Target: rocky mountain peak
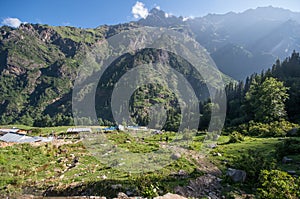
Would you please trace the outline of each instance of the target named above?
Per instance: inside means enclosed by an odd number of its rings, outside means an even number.
[[[151,9],[148,16],[144,19],[139,20],[138,23],[145,26],[165,27],[171,27],[169,26],[179,25],[183,23],[182,19],[181,17],[177,17],[173,15],[167,13],[162,10],[157,8],[152,8],[154,9]]]

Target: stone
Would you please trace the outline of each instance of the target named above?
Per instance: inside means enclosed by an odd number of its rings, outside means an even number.
[[[134,192],[129,190],[127,190],[126,193],[127,196],[133,196],[134,194]]]
[[[119,192],[117,196],[118,198],[119,199],[129,199],[129,198],[125,193],[121,192],[120,193]]]
[[[177,174],[179,176],[187,176],[189,174],[187,172],[183,170],[179,170]]]
[[[292,163],[293,161],[293,159],[289,158],[285,156],[284,158],[283,156],[282,163],[285,164]]]
[[[233,168],[228,168],[226,175],[230,177],[234,182],[244,182],[246,179],[246,172],[242,170],[232,169]]]
[[[122,185],[120,184],[114,184],[116,185],[111,185],[111,188],[115,190],[118,189],[122,188]]]
[[[217,147],[217,144],[208,144],[207,147],[213,149]]]
[[[216,193],[211,192],[208,194],[211,199],[219,199],[219,197],[214,194]]]
[[[173,160],[177,160],[177,159],[181,158],[181,154],[179,153],[175,153],[171,155],[171,159]]]
[[[154,197],[154,199],[188,199],[185,197],[181,196],[177,194],[168,193],[162,196]]]
[[[286,172],[291,175],[295,175],[296,173],[297,172],[293,170],[290,170]]]
[[[287,132],[287,136],[297,136],[299,133],[299,128],[292,128],[291,130]]]

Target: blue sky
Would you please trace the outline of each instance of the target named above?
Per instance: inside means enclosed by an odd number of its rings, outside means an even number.
[[[140,0],[137,6],[137,0],[57,0],[1,0],[0,9],[0,19],[1,25],[8,24],[12,26],[16,26],[21,22],[39,23],[58,26],[61,25],[66,25],[87,28],[91,28],[106,24],[115,24],[138,20],[134,17],[145,17],[148,11],[152,8],[158,6],[163,10],[177,16],[191,17],[203,16],[209,13],[226,13],[230,11],[241,12],[247,9],[271,5],[275,7],[280,7],[300,12],[300,0]],[[136,6],[133,14],[132,11],[134,5]]]

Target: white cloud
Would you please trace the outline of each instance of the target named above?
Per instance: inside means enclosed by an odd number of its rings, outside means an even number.
[[[21,23],[25,23],[21,21],[17,18],[5,18],[4,20],[3,18],[2,25],[12,26],[11,27],[17,28],[19,27]]]
[[[135,19],[136,18],[146,18],[148,15],[149,14],[148,10],[142,2],[137,1],[135,5],[132,8],[132,13]]]

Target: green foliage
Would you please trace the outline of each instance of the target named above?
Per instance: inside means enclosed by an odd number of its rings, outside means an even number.
[[[229,140],[228,143],[235,143],[244,141],[244,136],[240,133],[236,131],[232,132],[229,136]]]
[[[240,132],[244,135],[254,136],[267,137],[282,137],[286,136],[287,132],[291,130],[293,128],[297,127],[298,125],[292,123],[285,120],[279,120],[281,121],[276,121],[268,123],[264,123],[251,121],[249,123],[240,125],[236,127],[230,128],[229,131],[236,131]]]
[[[32,130],[31,128],[31,133],[37,135],[41,134],[42,132],[43,131],[39,128],[33,128]]]
[[[247,175],[246,179],[247,183],[252,184],[252,185],[256,184],[261,170],[267,169],[271,169],[275,168],[275,159],[266,157],[266,156],[263,152],[252,150],[247,150],[249,151],[245,152],[236,158],[235,159],[233,164],[235,168],[237,168],[246,171]]]
[[[298,105],[300,102],[300,96],[299,92],[300,88],[300,55],[294,51],[291,56],[287,58],[283,61],[277,60],[271,69],[261,73],[260,75],[256,73],[246,78],[245,82],[242,81],[237,84],[231,83],[226,86],[227,102],[227,111],[226,126],[235,126],[246,122],[252,120],[259,122],[268,123],[275,120],[279,120],[279,118],[285,118],[286,113],[289,120],[296,123],[300,123],[300,109]]]
[[[158,193],[159,189],[159,183],[158,181],[154,182],[154,179],[150,179],[152,178],[146,175],[145,177],[141,177],[136,180],[137,185],[140,192],[144,197],[151,198],[155,197],[159,195]]]
[[[258,188],[258,194],[260,198],[269,199],[277,198],[278,199],[295,199],[300,197],[300,179],[292,176],[283,171],[275,170],[267,171],[269,170],[262,170],[259,177],[260,188]]]
[[[286,139],[282,142],[277,145],[276,152],[278,159],[281,160],[284,156],[289,155],[295,155],[300,154],[300,140],[296,139],[290,138],[288,139]]]
[[[247,112],[255,117],[253,119],[258,122],[271,122],[276,121],[286,116],[285,106],[285,102],[288,98],[287,90],[289,89],[284,86],[283,82],[279,81],[274,78],[271,77],[267,78],[260,84],[255,81],[253,81],[248,92],[246,94],[245,99],[250,112],[251,113]]]

